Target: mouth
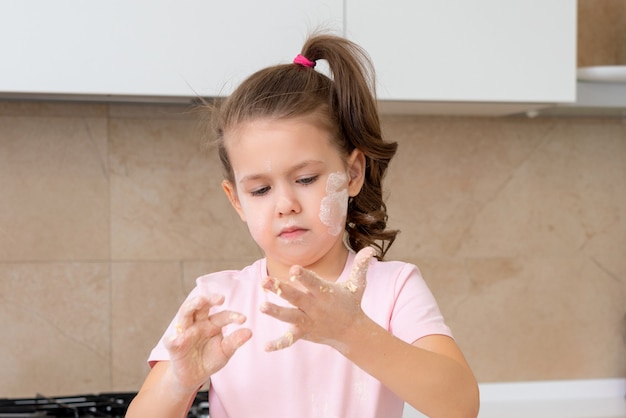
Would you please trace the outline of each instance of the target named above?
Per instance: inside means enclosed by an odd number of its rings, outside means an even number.
[[[278,236],[282,239],[288,240],[292,240],[301,238],[307,231],[306,229],[294,226],[290,226],[281,230]]]

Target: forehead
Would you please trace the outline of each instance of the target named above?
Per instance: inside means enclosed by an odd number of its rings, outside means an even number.
[[[310,117],[286,118],[285,119],[267,118],[260,118],[245,122],[239,124],[224,134],[225,144],[231,164],[235,170],[250,169],[261,164],[266,166],[268,162],[276,162],[297,164],[303,160],[315,159],[324,160],[343,160],[342,156],[337,147],[333,136],[329,130],[315,118]]]

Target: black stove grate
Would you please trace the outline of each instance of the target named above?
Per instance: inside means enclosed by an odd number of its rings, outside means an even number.
[[[34,398],[28,398],[0,399],[0,418],[21,418],[44,417],[75,418],[123,418],[130,403],[137,393],[122,392],[120,393],[109,393],[81,395],[60,397],[47,397],[39,394]],[[208,391],[198,393],[186,418],[209,418]]]

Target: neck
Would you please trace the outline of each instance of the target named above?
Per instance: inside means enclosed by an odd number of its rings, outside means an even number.
[[[312,262],[299,264],[306,269],[314,271],[317,275],[326,280],[331,281],[336,281],[343,272],[348,255],[348,250],[340,240],[339,244],[332,247],[326,254]],[[289,270],[293,264],[289,264],[282,261],[268,257],[267,260],[267,267],[268,275],[273,277],[285,279],[289,277]]]

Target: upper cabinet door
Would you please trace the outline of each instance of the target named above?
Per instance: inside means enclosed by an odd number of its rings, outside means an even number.
[[[67,0],[3,1],[0,10],[4,22],[0,26],[0,38],[4,40],[0,62],[0,96],[74,95],[115,98],[127,96],[161,100],[171,97],[218,96],[228,95],[236,84],[249,74],[267,65],[290,61],[299,52],[307,34],[319,25],[341,31],[343,27],[343,5],[341,0],[249,0],[227,1],[185,0],[103,0],[89,1]]]
[[[395,101],[526,103],[553,103],[575,101],[576,87],[576,0],[390,0],[383,2],[372,0],[359,0],[346,2],[346,35],[366,49],[373,59],[378,74],[378,94],[380,99]]]

